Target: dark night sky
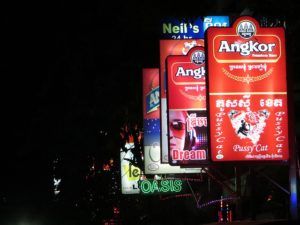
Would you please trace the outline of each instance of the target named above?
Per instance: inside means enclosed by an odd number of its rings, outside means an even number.
[[[209,1],[192,1],[186,4],[176,4],[172,1],[165,1],[160,5],[151,2],[135,4],[131,2],[99,1],[69,2],[65,1],[41,3],[36,4],[25,2],[15,7],[13,3],[7,3],[2,9],[5,15],[1,22],[1,35],[4,39],[1,44],[1,67],[4,89],[3,98],[6,106],[2,108],[6,116],[1,118],[7,126],[5,132],[9,134],[8,143],[1,151],[6,154],[1,160],[1,171],[3,179],[7,181],[2,187],[4,195],[17,201],[15,195],[28,201],[32,197],[44,196],[43,188],[47,186],[51,172],[51,158],[61,153],[68,159],[71,166],[79,165],[77,160],[88,152],[96,152],[99,145],[99,131],[103,129],[112,132],[117,132],[125,117],[140,122],[142,116],[141,93],[141,72],[143,67],[158,67],[159,59],[159,20],[165,16],[196,16],[217,14],[238,16],[247,5],[257,15],[289,16],[291,22],[288,39],[293,46],[290,53],[293,58],[292,63],[299,63],[299,44],[295,41],[298,37],[299,21],[296,8],[292,5],[275,4],[271,1],[259,1],[264,3],[260,8],[255,1]],[[70,173],[77,172],[75,168]],[[26,197],[26,192],[31,193]]]
[[[170,3],[173,1],[165,1],[161,5],[150,3],[130,3],[124,2],[117,4],[113,2],[70,3],[62,0],[59,4],[41,3],[36,8],[34,4],[23,3],[17,10],[15,8],[8,10],[5,20],[4,39],[4,70],[9,74],[7,96],[11,98],[9,110],[9,114],[13,115],[14,133],[25,141],[33,141],[31,136],[46,136],[45,132],[55,139],[65,136],[65,132],[75,129],[79,126],[88,130],[92,127],[97,130],[101,127],[107,129],[116,123],[119,118],[129,106],[134,118],[141,117],[141,83],[141,71],[143,67],[158,67],[159,59],[159,48],[158,44],[159,22],[163,16],[194,16],[212,14],[224,14],[238,16],[248,4],[251,10],[259,15],[271,14],[279,17],[284,16],[288,13],[292,23],[290,28],[295,30],[295,12],[288,11],[291,6],[268,4],[272,1],[264,1],[265,5],[260,6],[251,1],[205,1],[197,7],[181,7]],[[188,6],[195,5],[193,1]],[[40,129],[47,129],[41,133]]]

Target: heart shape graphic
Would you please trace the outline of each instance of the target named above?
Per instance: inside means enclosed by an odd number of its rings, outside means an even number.
[[[266,119],[269,117],[270,113],[268,110],[263,109],[256,112],[248,111],[231,110],[228,114],[229,117],[233,128],[234,128],[236,135],[241,139],[246,139],[246,138],[250,139],[253,144],[255,144],[259,141],[261,133],[263,133],[264,129],[266,125]]]

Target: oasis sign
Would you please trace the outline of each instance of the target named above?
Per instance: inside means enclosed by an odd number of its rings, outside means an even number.
[[[176,193],[180,193],[183,189],[183,181],[179,179],[170,179],[160,180],[148,179],[146,180],[140,180],[139,183],[139,187],[142,194],[161,194]]]

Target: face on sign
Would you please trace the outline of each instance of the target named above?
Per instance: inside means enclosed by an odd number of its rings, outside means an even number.
[[[170,111],[169,114],[169,129],[170,147],[172,151],[172,149],[183,150],[184,148],[186,131],[186,115],[185,111]]]

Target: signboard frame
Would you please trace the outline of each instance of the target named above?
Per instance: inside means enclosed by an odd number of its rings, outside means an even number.
[[[249,164],[262,162],[267,163],[285,163],[289,161],[288,108],[285,49],[285,32],[283,27],[267,28],[262,28],[254,18],[247,16],[242,16],[237,19],[230,28],[219,28],[211,27],[207,29],[205,43],[207,60],[208,92],[209,96],[208,100],[210,152],[212,163],[236,163]]]

